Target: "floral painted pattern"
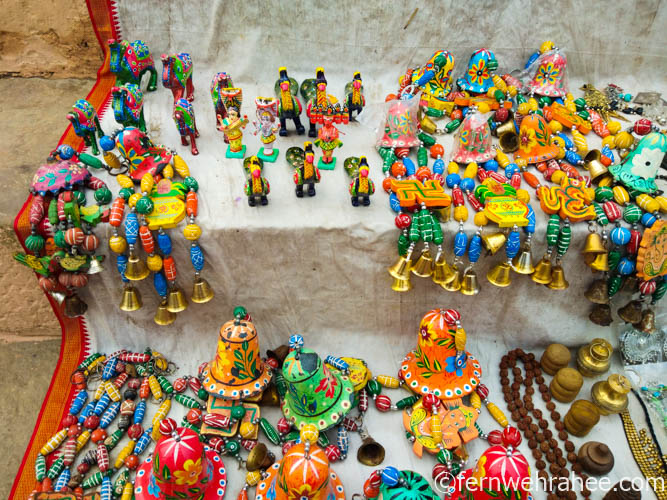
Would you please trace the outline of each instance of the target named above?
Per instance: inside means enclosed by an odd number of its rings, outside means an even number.
[[[458,377],[462,376],[462,370],[466,365],[465,355],[460,357],[454,355],[446,358],[446,362],[445,371],[448,373],[455,373]]]
[[[161,491],[159,487],[156,482],[156,479],[154,475],[151,475],[148,486],[148,492],[151,496],[158,497],[159,499]]]
[[[434,331],[430,330],[427,326],[421,326],[419,331],[420,337],[420,341],[423,345],[432,346],[437,337]]]
[[[548,63],[541,65],[538,69],[536,74],[534,78],[535,82],[539,84],[553,84],[557,83],[560,72],[560,69],[551,62]]]
[[[471,64],[468,70],[468,75],[472,84],[477,84],[482,85],[489,77],[489,72],[484,59],[480,59],[477,64]]]
[[[197,461],[190,460],[186,460],[183,466],[183,470],[174,471],[175,481],[177,485],[192,485],[196,483],[202,472],[202,462],[200,457]]]
[[[338,384],[338,380],[333,376],[329,369],[325,366],[323,370],[324,375],[320,381],[319,385],[315,389],[315,393],[324,392],[326,398],[332,398],[335,396],[336,388]]]
[[[533,129],[525,127],[520,129],[520,137],[519,148],[524,152],[528,153],[537,145],[537,141],[535,132]]]

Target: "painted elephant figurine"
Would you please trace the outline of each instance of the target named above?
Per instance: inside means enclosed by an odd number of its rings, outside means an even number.
[[[83,138],[85,145],[91,148],[94,155],[98,155],[99,151],[95,135],[96,131],[100,139],[104,136],[96,110],[87,100],[80,99],[73,105],[72,109],[66,116],[71,123],[77,136]]]
[[[195,138],[200,136],[196,126],[194,109],[191,103],[185,98],[181,98],[174,104],[173,113],[173,119],[176,124],[181,137],[182,145],[187,146],[188,142],[187,138],[190,137],[191,153],[194,155],[200,154],[196,146]]]
[[[126,83],[120,87],[113,86],[111,90],[112,94],[112,106],[115,120],[124,127],[133,126],[137,127],[145,133],[146,127],[143,111],[143,93],[137,84]]]
[[[227,110],[224,103],[222,90],[233,88],[234,86],[231,75],[225,72],[218,72],[213,78],[210,89],[211,96],[215,110],[216,118],[215,124],[217,129],[218,123],[217,115],[223,119],[227,118]],[[228,141],[225,135],[225,142],[229,142]]]
[[[186,53],[177,53],[173,54],[161,54],[161,60],[163,65],[162,78],[162,82],[164,87],[171,90],[175,102],[184,97],[191,102],[194,100],[194,88],[192,80],[193,70],[193,63],[190,54]]]
[[[110,50],[110,71],[116,75],[116,86],[120,86],[126,83],[133,83],[140,86],[142,78],[145,72],[150,72],[150,78],[147,89],[149,91],[155,91],[157,88],[157,73],[153,58],[145,42],[141,40],[136,40],[132,42],[125,40],[118,41],[111,38],[108,42]]]

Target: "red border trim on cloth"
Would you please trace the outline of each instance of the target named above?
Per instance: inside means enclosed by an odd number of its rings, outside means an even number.
[[[70,382],[70,376],[78,365],[89,353],[89,339],[84,318],[67,318],[63,312],[63,306],[58,304],[51,296],[45,294],[61,326],[61,346],[58,360],[32,435],[16,476],[9,496],[9,500],[25,500],[35,488],[36,483],[35,472],[32,465],[40,449],[50,436],[59,430],[62,420],[66,414],[75,391]],[[110,90],[116,80],[108,70],[109,51],[106,40],[110,38],[120,39],[120,28],[115,0],[86,0],[89,16],[96,36],[104,55],[104,61],[97,73],[97,80],[86,97],[102,117],[106,110],[111,96]],[[14,231],[20,244],[26,249],[24,242],[29,233],[28,215],[32,200],[30,194],[14,220]],[[60,139],[59,144],[67,143],[79,152],[84,148],[83,140],[75,135],[73,128],[69,125]]]

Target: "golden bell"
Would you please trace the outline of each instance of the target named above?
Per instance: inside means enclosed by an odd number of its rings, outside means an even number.
[[[73,318],[83,315],[87,309],[87,304],[83,301],[75,293],[65,298],[65,302],[64,313],[66,317]]]
[[[428,249],[422,250],[422,252],[416,263],[411,267],[411,272],[417,276],[422,277],[430,277],[433,273],[433,260]]]
[[[642,318],[642,306],[640,301],[636,300],[633,300],[621,308],[618,309],[617,314],[624,322],[634,324],[640,322]]]
[[[576,360],[577,368],[582,375],[586,377],[594,377],[603,373],[609,370],[611,359],[613,352],[613,346],[606,339],[600,338],[595,338],[588,344],[582,345],[578,350]]]
[[[253,448],[248,455],[246,463],[246,469],[249,471],[264,470],[270,467],[275,461],[275,456],[267,447],[264,443],[258,442]]]
[[[500,287],[506,287],[511,284],[510,269],[510,264],[507,262],[501,262],[488,271],[486,276],[488,281],[494,285]]]
[[[637,323],[632,326],[645,333],[654,333],[656,328],[655,325],[655,312],[651,309],[645,309],[642,314],[642,319]]]
[[[131,252],[129,256],[125,272],[125,276],[128,280],[135,281],[143,280],[148,276],[150,272],[145,263],[141,259]]]
[[[482,244],[485,249],[489,254],[493,255],[504,246],[507,238],[505,233],[501,232],[497,232],[495,233],[487,233],[481,235]]]
[[[503,152],[508,153],[517,151],[519,147],[519,137],[517,133],[513,130],[509,130],[499,135],[499,144]],[[512,125],[513,128],[513,122]]]
[[[505,122],[496,127],[491,133],[497,137],[501,137],[507,133],[512,133],[516,136],[516,128],[513,114],[510,110],[509,115],[510,115],[509,119]],[[518,145],[518,136],[517,138],[517,147]]]
[[[589,173],[592,182],[596,183],[599,179],[608,174],[608,170],[606,166],[600,161],[601,154],[599,150],[590,150],[586,155],[584,159],[584,167]]]
[[[582,252],[586,258],[586,262],[588,266],[594,258],[597,254],[607,252],[606,248],[605,248],[600,235],[596,232],[590,232],[586,239],[585,246]]]
[[[267,387],[262,394],[260,401],[260,406],[272,406],[276,407],[280,406],[280,400],[278,395],[276,385],[272,384]]]
[[[138,310],[142,307],[141,297],[138,291],[134,286],[130,285],[126,285],[123,290],[121,302],[119,308],[123,311],[130,312]]]
[[[359,432],[362,439],[362,443],[358,449],[357,454],[357,460],[361,463],[365,465],[374,467],[382,463],[385,457],[385,450],[383,446],[377,442],[370,436],[365,428],[361,428]]]
[[[205,303],[209,301],[214,297],[214,293],[208,282],[204,279],[200,277],[197,277],[193,285],[193,291],[191,296],[191,300],[196,303]]]
[[[596,304],[589,315],[589,319],[594,323],[600,326],[609,326],[612,322],[611,309],[608,304]]]
[[[454,278],[447,283],[441,284],[441,287],[448,291],[455,292],[459,291],[462,285],[461,280],[461,273],[456,265],[452,266],[452,270],[454,273]]]
[[[528,275],[532,274],[535,270],[532,262],[532,258],[531,247],[527,245],[522,245],[520,252],[515,256],[512,260],[511,266],[514,271],[520,274]]]
[[[91,275],[100,273],[100,272],[104,271],[104,267],[101,265],[100,261],[96,258],[92,258],[88,269],[87,274]]]
[[[412,289],[412,285],[410,281],[409,277],[406,279],[398,278],[394,278],[391,287],[393,291],[400,292],[406,292]]]
[[[479,293],[480,289],[476,272],[472,269],[467,269],[464,274],[460,290],[462,294],[471,296]]]
[[[536,283],[540,284],[547,285],[551,282],[552,278],[552,267],[551,260],[545,255],[538,263],[535,267],[534,272],[531,279]]]
[[[411,261],[407,257],[403,256],[399,256],[399,257],[395,264],[388,268],[389,274],[393,277],[400,280],[409,280],[410,273]]]
[[[167,308],[167,301],[165,300],[160,303],[153,319],[155,323],[161,326],[165,326],[173,323],[176,319],[176,313],[170,312]]]
[[[168,294],[167,299],[167,309],[169,312],[176,313],[184,311],[187,307],[188,303],[181,289],[175,286]]]
[[[549,289],[556,290],[564,290],[568,288],[569,284],[565,278],[563,268],[559,265],[555,265],[552,270],[551,282],[547,285]]]
[[[628,394],[631,389],[631,383],[625,376],[618,374],[612,374],[604,381],[596,382],[591,389],[591,398],[593,402],[598,408],[601,415],[608,415],[622,412],[628,407]]]
[[[449,283],[456,277],[456,273],[452,267],[448,265],[444,257],[434,263],[434,267],[433,272],[432,279],[434,283],[442,285]]]
[[[604,272],[609,271],[608,256],[608,252],[605,252],[597,254],[594,259],[589,263],[588,261],[587,263],[593,272],[599,271]],[[588,260],[588,254],[585,258]]]
[[[596,304],[609,304],[608,284],[606,279],[598,279],[593,282],[589,287],[584,294],[587,299],[592,302]]]

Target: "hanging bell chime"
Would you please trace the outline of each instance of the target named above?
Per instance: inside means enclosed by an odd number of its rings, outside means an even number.
[[[87,274],[91,275],[100,273],[100,272],[104,271],[104,268],[100,262],[97,258],[93,257],[94,258],[91,258],[89,267],[87,271]]]
[[[510,130],[499,134],[499,143],[501,150],[505,153],[509,153],[517,151],[519,148],[519,136],[514,130]]]
[[[474,270],[470,268],[465,270],[460,288],[460,292],[466,295],[472,296],[478,294],[480,290],[477,274]]]
[[[551,276],[551,280],[547,286],[553,290],[564,290],[569,287],[569,283],[565,278],[564,271],[561,265],[558,264],[553,267]]]
[[[586,261],[589,266],[590,264],[589,258],[593,258],[600,253],[604,253],[607,251],[603,243],[601,236],[596,232],[590,232],[587,237],[585,243],[584,249],[582,250],[582,254],[586,257]]]
[[[608,252],[605,252],[597,254],[594,259],[588,264],[593,272],[605,272],[609,271]]]
[[[506,233],[501,232],[497,232],[495,233],[487,233],[481,235],[482,244],[488,254],[494,255],[495,253],[503,247],[507,239]]]
[[[391,287],[393,291],[400,292],[406,292],[412,289],[413,287],[409,279],[393,278]]]
[[[188,303],[181,289],[177,287],[173,287],[169,292],[167,298],[167,309],[169,312],[176,313],[184,311],[187,307]]]
[[[451,268],[454,274],[453,279],[447,283],[441,284],[441,287],[448,291],[455,292],[460,291],[462,284],[461,277],[461,273],[455,263]]]
[[[640,322],[642,318],[642,305],[640,301],[636,300],[633,300],[624,306],[618,309],[617,313],[622,320],[627,323],[635,324]]]
[[[607,280],[603,278],[594,281],[589,287],[584,294],[587,299],[592,302],[596,304],[609,304],[609,292]]]
[[[263,407],[268,406],[272,406],[276,407],[280,406],[280,401],[276,386],[274,384],[270,384],[263,392],[259,405]]]
[[[205,303],[209,301],[214,297],[214,293],[208,282],[204,279],[198,276],[195,279],[193,286],[193,291],[191,296],[191,300],[196,303]]]
[[[443,257],[437,258],[434,264],[432,279],[435,284],[443,285],[449,283],[455,278],[456,274],[453,268],[447,264],[446,260],[443,255]]]
[[[362,439],[362,443],[357,452],[357,460],[361,463],[368,466],[374,467],[382,463],[385,457],[385,451],[384,447],[373,439],[368,433],[366,429],[363,426],[359,431],[360,436]]]
[[[148,276],[150,272],[146,265],[134,252],[130,252],[127,263],[125,272],[125,276],[128,280],[135,281],[143,280]]]
[[[410,274],[411,263],[410,259],[405,256],[399,256],[399,257],[395,264],[388,268],[389,274],[394,278],[402,280],[409,280]]]
[[[551,261],[546,254],[542,258],[535,267],[534,271],[531,278],[534,282],[540,284],[547,285],[551,282],[552,278],[552,266]]]
[[[176,319],[177,315],[167,309],[167,300],[162,300],[158,308],[154,317],[154,322],[161,326],[165,326],[173,323]]]
[[[420,256],[416,262],[411,268],[411,272],[417,276],[422,277],[430,277],[433,273],[433,260],[431,256],[428,247],[422,251]]]
[[[123,311],[130,312],[138,310],[142,307],[142,303],[140,295],[138,291],[135,287],[130,284],[128,284],[124,287],[121,302],[119,308]]]
[[[88,305],[83,301],[75,294],[65,297],[65,301],[64,313],[66,317],[73,318],[83,315],[86,312]]]
[[[516,126],[514,120],[514,116],[511,110],[509,113],[509,119],[495,128],[491,133],[497,137],[501,137],[507,133],[514,133],[516,136]]]
[[[522,245],[520,251],[512,260],[511,266],[514,271],[520,274],[529,275],[535,271],[535,267],[533,266],[531,248],[529,245]]]
[[[655,312],[651,309],[647,309],[642,312],[642,317],[639,323],[634,324],[633,326],[642,332],[650,334],[654,333],[656,329],[655,324]]]
[[[608,304],[595,304],[589,315],[589,319],[594,323],[600,326],[609,326],[612,322],[611,309]]]
[[[275,456],[267,447],[264,443],[258,442],[253,448],[248,455],[246,462],[246,469],[251,472],[258,470],[267,470],[275,461]]]
[[[601,178],[609,174],[607,167],[601,162],[601,152],[598,150],[590,150],[584,158],[584,167],[589,173],[590,178],[593,183],[597,183]]]
[[[501,262],[488,271],[487,276],[487,280],[494,285],[500,287],[506,287],[511,284],[510,269],[510,262]]]

